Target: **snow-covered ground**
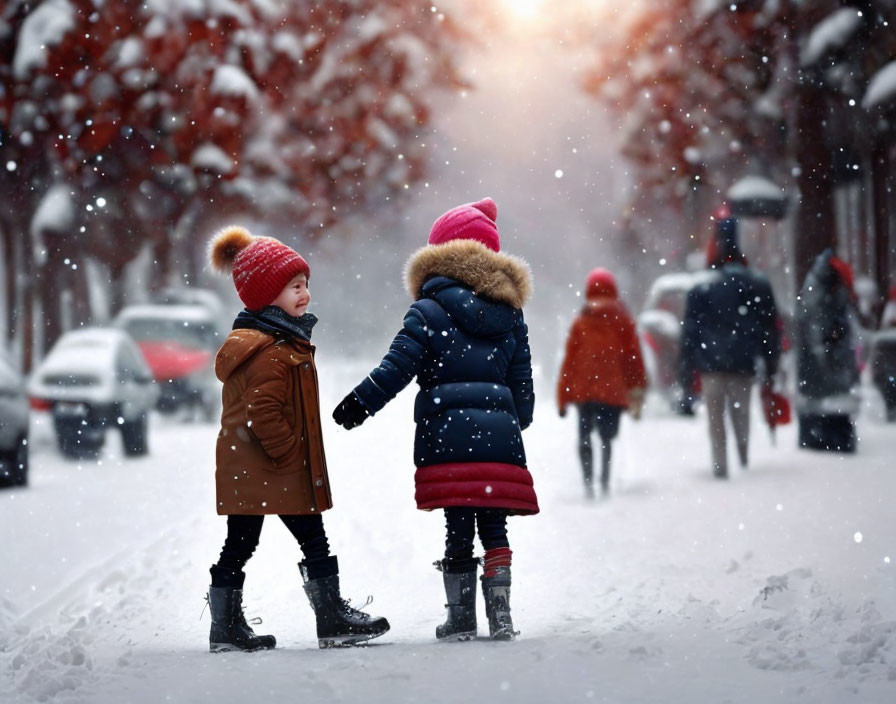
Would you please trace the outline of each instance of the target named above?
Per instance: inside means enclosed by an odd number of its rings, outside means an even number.
[[[539,378],[536,423],[524,434],[543,513],[509,521],[514,558],[513,613],[522,636],[514,643],[435,643],[434,628],[443,616],[441,578],[430,564],[442,554],[442,516],[413,508],[411,392],[350,434],[328,422],[325,432],[336,507],[325,516],[331,545],[340,559],[344,595],[360,601],[375,595],[369,610],[389,617],[393,630],[366,648],[318,651],[312,617],[295,564],[301,556],[279,521],[270,518],[248,571],[246,598],[249,615],[265,618],[258,631],[277,635],[278,649],[266,653],[210,655],[207,651],[208,613],[203,611],[208,572],[223,539],[225,520],[214,515],[212,458],[216,427],[153,418],[150,457],[125,460],[117,437],[111,438],[100,462],[78,464],[59,457],[46,423],[35,422],[31,487],[0,492],[2,583],[0,602],[0,702],[105,702],[306,701],[342,702],[581,701],[628,702],[893,702],[896,694],[896,523],[893,506],[896,484],[892,455],[896,426],[885,426],[873,391],[860,422],[861,446],[855,457],[795,450],[794,427],[783,427],[773,448],[765,428],[754,424],[751,468],[722,483],[709,477],[705,420],[667,416],[655,402],[639,424],[626,417],[616,447],[612,498],[588,503],[583,496],[574,441],[575,419],[560,420],[551,408],[550,380]],[[366,369],[362,364],[337,364],[322,349],[319,359],[325,414]],[[480,634],[487,632],[480,603]]]

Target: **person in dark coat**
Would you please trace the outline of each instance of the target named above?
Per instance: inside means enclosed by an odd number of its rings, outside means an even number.
[[[501,252],[496,222],[497,206],[488,198],[449,210],[433,223],[427,245],[410,256],[406,269],[407,288],[415,299],[381,364],[344,399],[332,414],[337,423],[350,430],[377,412],[416,377],[419,386],[414,411],[416,430],[414,453],[417,508],[424,510],[444,509],[447,536],[444,558],[435,564],[443,573],[448,612],[447,621],[436,629],[437,639],[468,639],[476,635],[475,585],[478,561],[473,555],[476,530],[485,550],[482,586],[491,637],[506,641],[515,637],[510,611],[511,554],[506,527],[507,515],[535,514],[539,510],[520,432],[532,423],[534,400],[528,333],[521,308],[531,293],[531,274],[525,261]]]
[[[871,368],[872,380],[882,395],[886,411],[886,417],[889,422],[896,422],[896,283],[890,287],[888,300],[883,310],[881,319],[880,328],[875,334],[869,364]]]
[[[797,390],[798,438],[801,448],[850,452],[855,452],[857,441],[853,419],[859,409],[858,384],[860,375],[857,352],[857,322],[851,268],[828,248],[818,256],[809,271],[801,289],[795,316],[797,339]]]
[[[255,237],[242,227],[228,226],[210,242],[209,257],[215,270],[231,271],[237,291],[246,308],[237,316],[232,330],[216,355],[215,372],[223,384],[221,426],[216,445],[216,512],[227,517],[227,536],[217,562],[210,568],[211,582],[207,595],[212,615],[209,642],[211,652],[260,650],[276,647],[273,635],[256,635],[246,621],[242,609],[244,568],[258,544],[265,515],[278,515],[300,546],[305,559],[299,565],[306,593],[315,613],[319,646],[348,645],[380,636],[390,628],[387,621],[352,608],[340,596],[337,556],[331,555],[321,513],[333,507],[321,430],[318,384],[311,334],[317,318],[307,310],[311,297],[307,286],[311,270],[303,257],[274,238]]]
[[[596,430],[601,442],[601,489],[604,494],[609,492],[611,443],[618,433],[621,413],[628,409],[634,418],[639,418],[647,383],[647,379],[634,321],[619,297],[615,277],[605,268],[595,268],[588,275],[585,288],[586,302],[570,328],[557,384],[557,401],[559,416],[564,417],[570,404],[575,405],[579,416],[579,451],[587,497],[593,497],[593,456],[590,437]]]
[[[726,478],[728,474],[725,414],[729,413],[741,467],[748,465],[749,417],[752,385],[758,372],[765,387],[771,388],[780,353],[780,333],[777,309],[771,285],[765,276],[748,267],[737,240],[737,221],[731,217],[719,220],[707,253],[707,263],[716,275],[695,287],[688,293],[682,331],[680,374],[683,389],[692,388],[695,371],[698,375],[707,410],[714,477]]]

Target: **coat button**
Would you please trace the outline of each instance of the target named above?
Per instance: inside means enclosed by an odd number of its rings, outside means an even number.
[[[321,487],[323,482],[322,481],[321,479],[317,479],[314,486]]]

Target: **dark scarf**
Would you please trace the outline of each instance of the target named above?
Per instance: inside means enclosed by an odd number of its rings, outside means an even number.
[[[291,340],[296,338],[310,342],[312,329],[319,319],[309,312],[299,317],[292,316],[276,306],[268,306],[260,311],[255,312],[245,309],[239,313],[234,322],[232,329],[253,329],[271,335],[277,339]]]

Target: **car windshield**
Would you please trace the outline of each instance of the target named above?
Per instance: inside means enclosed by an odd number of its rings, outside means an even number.
[[[136,340],[142,342],[177,342],[190,347],[208,348],[216,346],[216,339],[214,327],[209,323],[194,322],[178,320],[169,318],[140,318],[127,321],[125,327],[128,333]]]

